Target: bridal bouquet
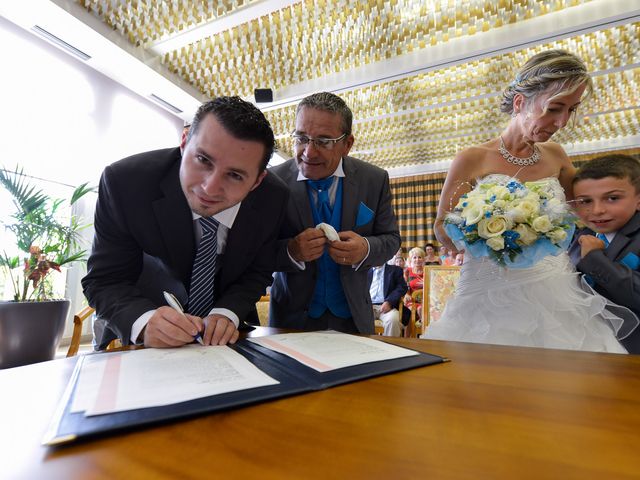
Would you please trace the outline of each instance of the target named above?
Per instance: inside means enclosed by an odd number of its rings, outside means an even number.
[[[537,181],[521,183],[514,179],[505,184],[497,183],[480,183],[470,192],[462,196],[452,212],[445,219],[445,230],[459,249],[463,248],[474,257],[488,256],[501,265],[513,268],[524,268],[532,266],[547,255],[556,255],[567,248],[570,242],[575,228],[574,219],[566,203],[555,198],[548,181]]]

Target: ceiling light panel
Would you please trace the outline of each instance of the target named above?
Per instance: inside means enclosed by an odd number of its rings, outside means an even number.
[[[503,89],[515,78],[516,70],[535,54],[554,47],[569,50],[584,59],[594,79],[595,94],[579,109],[585,117],[553,138],[561,143],[579,144],[581,135],[588,141],[606,140],[621,135],[637,135],[638,86],[640,81],[640,29],[638,9],[617,10],[610,20],[614,26],[594,31],[599,23],[563,23],[568,14],[581,18],[585,10],[613,9],[605,0],[374,0],[306,0],[291,2],[232,0],[218,2],[181,0],[132,2],[108,0],[77,0],[80,4],[153,56],[153,43],[171,44],[187,32],[190,37],[205,24],[227,25],[221,17],[237,16],[239,11],[257,9],[251,20],[212,34],[208,33],[195,42],[171,50],[159,57],[164,65],[209,97],[232,94],[252,99],[255,87],[272,88],[277,101],[278,90],[293,92],[297,86],[391,59],[409,58],[411,53],[430,52],[435,48],[454,48],[455,42],[484,32],[511,31],[548,14],[550,24],[558,20],[558,31],[545,33],[557,40],[513,50],[518,38],[509,38],[504,48],[497,46],[494,53],[446,63],[447,67],[426,69],[421,63],[413,74],[408,63],[401,79],[356,78],[336,91],[354,111],[354,155],[386,168],[450,161],[460,149],[495,138],[510,118],[498,110]],[[283,155],[291,155],[290,133],[295,123],[295,105],[300,97],[265,108]],[[565,38],[569,31],[587,32]]]

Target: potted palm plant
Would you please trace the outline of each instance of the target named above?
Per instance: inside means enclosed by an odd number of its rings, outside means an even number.
[[[12,172],[2,168],[0,172],[0,183],[11,195],[15,209],[8,222],[2,222],[15,239],[15,245],[18,255],[9,254],[4,244],[0,250],[0,264],[13,288],[13,300],[0,301],[0,369],[53,359],[62,335],[70,304],[68,299],[51,299],[52,291],[50,274],[73,262],[84,260],[86,251],[82,247],[79,231],[88,225],[81,225],[75,215],[63,221],[61,213],[65,201],[61,199],[54,199],[29,183],[22,170],[17,168]],[[74,190],[70,200],[72,205],[84,195],[93,190],[85,183]]]

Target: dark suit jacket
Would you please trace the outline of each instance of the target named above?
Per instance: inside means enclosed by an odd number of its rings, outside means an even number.
[[[383,279],[383,290],[384,300],[390,303],[392,307],[397,309],[401,301],[408,290],[408,287],[403,273],[403,269],[394,265],[384,264]],[[410,315],[410,309],[403,309],[402,322],[404,324],[408,323]],[[367,276],[368,288],[370,291],[373,275],[373,269],[369,269]]]
[[[173,292],[182,304],[187,304],[192,265],[196,250],[192,213],[179,183],[180,148],[141,153],[107,166],[101,178],[95,216],[95,234],[92,252],[88,261],[88,272],[82,281],[85,295],[107,326],[102,339],[96,339],[102,348],[117,336],[126,344],[130,343],[131,328],[136,319],[145,312],[166,304],[162,294],[163,290]],[[262,183],[243,200],[232,228],[228,233],[226,247],[215,283],[215,307],[231,309],[242,320],[257,322],[255,304],[272,280],[277,236],[288,197],[288,189],[277,177],[268,173]]]
[[[398,307],[400,301],[406,293],[408,289],[403,273],[402,268],[394,265],[384,264],[383,279],[383,288],[384,300],[390,303],[394,308]],[[367,279],[368,289],[370,289],[373,276],[373,268],[370,268],[367,274]]]
[[[354,322],[360,333],[374,334],[374,320],[367,284],[367,271],[370,267],[382,264],[394,255],[400,245],[400,237],[396,219],[391,203],[391,196],[387,171],[351,157],[345,157],[342,162],[345,175],[343,182],[343,203],[341,231],[353,231],[366,238],[370,245],[370,254],[358,270],[348,266],[340,265],[340,278]],[[286,249],[288,240],[304,230],[315,226],[305,182],[297,182],[298,169],[294,158],[270,170],[277,175],[289,186],[291,193],[279,238],[276,274],[270,296],[270,325],[275,327],[301,329],[313,294],[317,272],[317,261],[307,262],[305,270],[301,271],[291,262]],[[355,225],[361,202],[374,212],[373,219],[362,225]]]
[[[584,234],[596,235],[592,230],[586,228],[578,231],[569,249],[569,255],[579,271],[589,276],[595,282],[594,289],[600,294],[618,304],[627,307],[640,317],[640,271],[632,269],[619,262],[629,254],[634,254],[640,257],[640,212],[636,212],[629,222],[618,232],[609,246],[604,250],[594,250],[581,259],[578,238]],[[630,353],[640,354],[640,326],[626,338],[620,341]]]

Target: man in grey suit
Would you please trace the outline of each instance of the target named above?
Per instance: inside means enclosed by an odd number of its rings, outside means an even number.
[[[238,327],[242,321],[257,323],[255,304],[271,281],[278,235],[288,197],[288,189],[276,176],[265,171],[275,144],[272,130],[265,117],[255,106],[236,97],[222,97],[203,104],[197,112],[190,130],[182,136],[180,148],[171,148],[138,154],[108,166],[102,175],[95,215],[95,238],[86,276],[82,281],[84,292],[105,328],[96,342],[101,349],[117,336],[124,344],[141,343],[151,347],[173,347],[191,343],[200,332],[204,345],[234,343],[238,337]],[[162,291],[173,293],[185,308],[186,316],[168,306]]]
[[[270,170],[278,176],[289,186],[291,193],[277,248],[277,268],[270,296],[270,325],[275,327],[308,330],[332,329],[345,332],[369,334],[375,332],[371,301],[368,291],[367,272],[370,267],[382,264],[398,250],[401,240],[392,206],[388,175],[386,171],[357,159],[347,156],[353,144],[351,111],[342,99],[334,94],[323,92],[305,97],[297,107],[295,131],[292,135],[294,146],[294,158]],[[330,240],[322,230],[315,228],[320,223],[330,224],[338,233],[340,239]]]

